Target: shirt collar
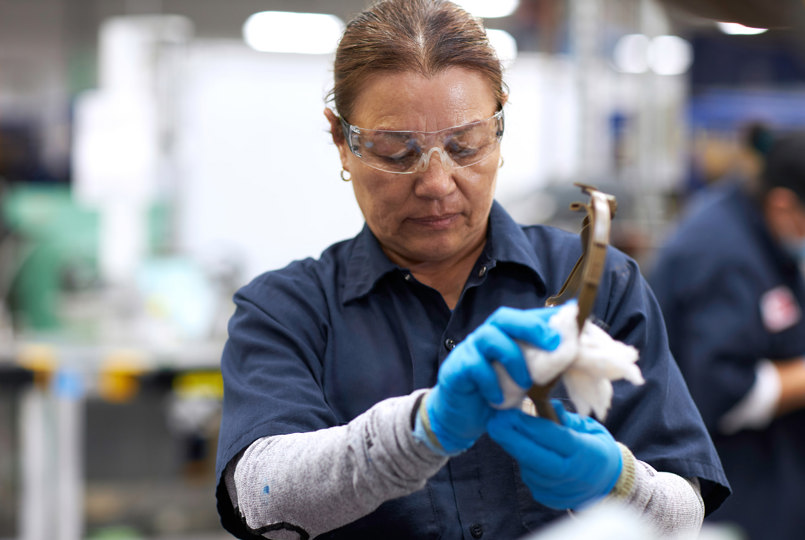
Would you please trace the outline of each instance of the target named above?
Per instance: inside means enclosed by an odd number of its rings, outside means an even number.
[[[544,287],[544,262],[539,259],[534,245],[530,242],[521,226],[514,221],[498,202],[494,200],[489,217],[489,236],[481,258],[489,269],[502,262],[518,264],[532,270]],[[345,303],[368,294],[377,282],[386,275],[395,272],[405,273],[406,269],[402,268],[391,262],[382,250],[379,241],[365,224],[363,229],[355,238],[351,254],[347,266],[343,300]]]
[[[381,277],[394,271],[400,271],[399,267],[389,260],[383,251],[379,242],[365,223],[363,229],[354,239],[352,249],[346,267],[346,276],[343,294],[343,302],[347,302],[367,294]]]

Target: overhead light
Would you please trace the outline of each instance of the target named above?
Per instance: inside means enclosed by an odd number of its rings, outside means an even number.
[[[455,2],[468,12],[477,17],[486,18],[500,18],[509,16],[513,14],[519,6],[519,0],[497,0],[494,2],[487,0],[459,0]]]
[[[723,33],[730,35],[756,35],[764,33],[769,30],[766,28],[759,28],[749,27],[738,23],[728,22],[717,22],[716,25]]]
[[[643,73],[649,70],[648,57],[648,52],[651,42],[648,36],[641,34],[629,34],[621,37],[616,44],[613,53],[613,60],[618,70],[625,73]]]
[[[518,50],[516,40],[509,32],[497,29],[487,29],[486,32],[490,43],[494,49],[502,65],[506,68],[513,63],[517,56]]]
[[[647,51],[647,56],[648,64],[652,71],[660,75],[680,75],[686,72],[692,63],[693,57],[692,47],[689,42],[680,37],[672,35],[663,35],[652,38]]]
[[[663,35],[650,38],[643,34],[629,34],[623,36],[617,41],[613,51],[613,61],[617,69],[624,73],[641,74],[650,71],[660,75],[681,75],[689,69],[693,59],[693,50],[689,42],[680,37],[672,35]]]
[[[263,11],[251,15],[243,25],[243,40],[252,48],[258,51],[267,52],[310,54],[329,54],[334,52],[344,27],[343,21],[335,15],[316,13],[305,13],[274,11]]]

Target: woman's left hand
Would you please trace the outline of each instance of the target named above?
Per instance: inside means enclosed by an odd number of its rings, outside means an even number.
[[[547,419],[530,416],[519,410],[498,410],[488,423],[488,434],[519,463],[523,480],[530,490],[535,500],[553,509],[575,509],[606,496],[614,488],[622,469],[622,455],[620,449],[612,436],[600,423],[589,417],[583,417],[566,411],[559,402],[554,400],[553,404],[561,424],[555,423]]]

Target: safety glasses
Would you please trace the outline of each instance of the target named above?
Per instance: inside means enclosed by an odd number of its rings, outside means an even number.
[[[385,172],[400,174],[411,174],[425,171],[434,152],[439,154],[442,167],[447,170],[475,165],[491,155],[498,146],[504,130],[504,122],[503,111],[501,110],[486,119],[433,132],[417,131],[399,131],[366,129],[349,124],[344,118],[340,118],[345,138],[351,152],[369,166]]]

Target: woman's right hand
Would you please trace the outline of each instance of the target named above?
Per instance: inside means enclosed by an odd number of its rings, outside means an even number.
[[[532,383],[518,340],[546,350],[553,350],[559,345],[560,335],[548,325],[548,321],[558,308],[542,308],[527,310],[508,308],[499,308],[481,325],[464,339],[448,356],[440,368],[436,386],[426,395],[424,408],[428,426],[446,454],[454,454],[469,448],[485,430],[487,422],[495,410],[492,406],[503,403],[504,397],[493,363],[498,362],[519,386],[527,390]]]

